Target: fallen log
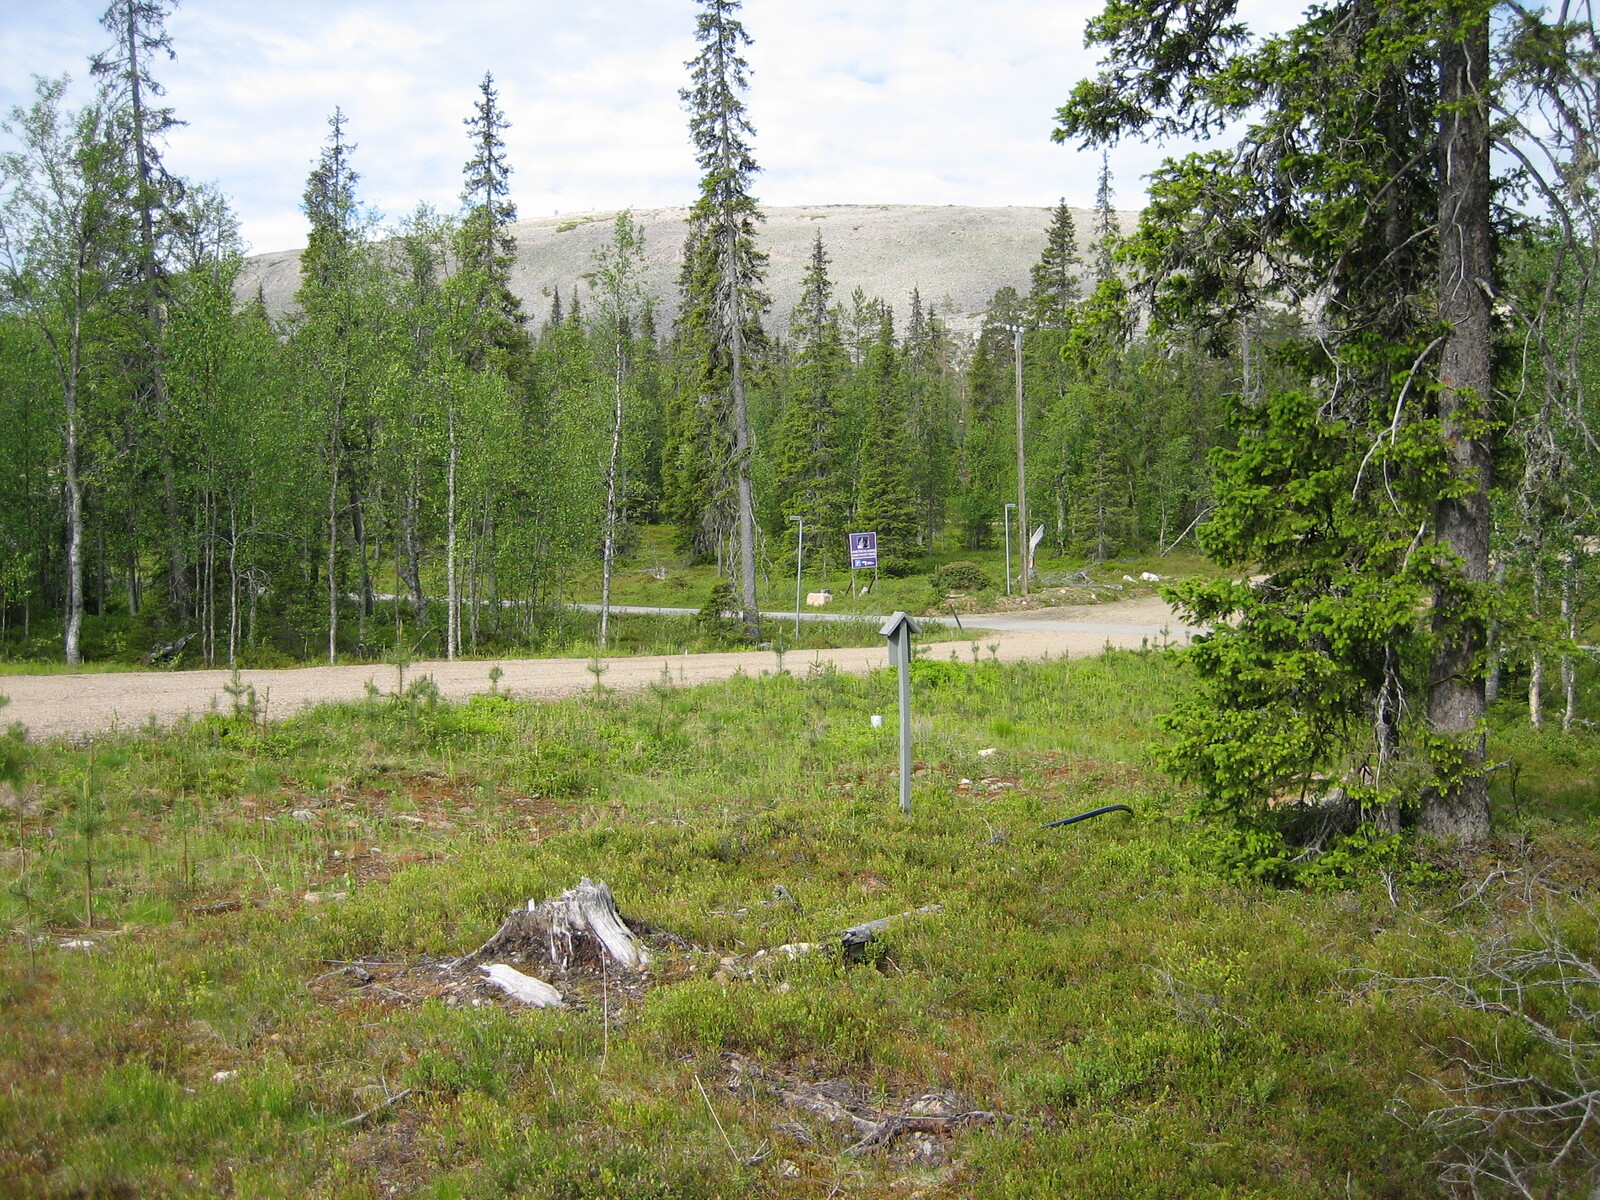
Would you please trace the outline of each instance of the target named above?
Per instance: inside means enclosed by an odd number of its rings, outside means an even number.
[[[522,1003],[541,1008],[562,1008],[567,1007],[557,989],[538,979],[518,971],[507,965],[497,963],[478,967],[487,977],[487,982],[494,984],[512,998]]]
[[[511,911],[499,930],[476,950],[450,964],[452,971],[474,966],[492,958],[546,962],[562,972],[576,966],[603,970],[610,964],[627,971],[644,969],[651,961],[649,954],[618,913],[612,893],[605,881],[592,881],[584,876],[578,886],[540,903],[530,899],[525,907]]]
[[[944,912],[942,905],[934,904],[851,926],[839,935],[839,942],[847,958],[859,958],[865,946],[884,932],[892,921],[911,916],[935,914]]]

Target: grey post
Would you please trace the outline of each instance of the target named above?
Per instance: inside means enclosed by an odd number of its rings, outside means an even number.
[[[795,627],[794,635],[797,640],[800,636],[801,624],[802,580],[804,540],[804,519],[802,515],[788,517],[790,521],[798,522],[796,589]]]
[[[902,813],[909,814],[911,810],[911,736],[909,666],[912,656],[911,636],[921,632],[920,625],[905,611],[897,611],[883,623],[880,632],[888,641],[890,663],[898,668],[899,704],[900,765],[899,770],[900,806]]]
[[[1016,507],[1015,503],[1005,503],[1003,513],[1003,521],[1005,533],[1005,560],[1006,582],[1006,594],[1010,595],[1012,591],[1011,554],[1010,522],[1011,510]]]

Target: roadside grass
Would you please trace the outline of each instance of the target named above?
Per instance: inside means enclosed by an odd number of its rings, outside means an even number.
[[[597,649],[599,613],[569,609],[532,639],[514,643],[485,637],[477,648],[463,647],[462,660],[485,660],[532,657],[648,656],[747,650],[752,648],[737,620],[704,621],[689,615],[612,613],[606,650]],[[778,649],[801,651],[882,644],[881,620],[864,616],[858,620],[803,621],[798,638],[790,619],[763,619],[759,642]],[[196,650],[186,650],[179,661],[152,668],[140,661],[94,661],[70,667],[59,660],[60,646],[36,641],[32,646],[37,657],[0,662],[0,675],[54,675],[207,668]],[[421,637],[415,629],[400,629],[381,617],[372,621],[358,653],[340,653],[340,664],[393,662],[397,638],[403,637],[407,655],[416,660],[441,657],[442,636],[430,629]],[[239,654],[241,668],[254,669],[306,665],[306,661],[269,648],[251,648]],[[925,631],[931,635],[946,628],[944,622],[924,622]],[[312,657],[309,665],[323,665],[326,657]]]
[[[1444,1048],[1490,1032],[1485,1018],[1355,988],[1362,973],[1462,962],[1477,908],[1459,909],[1456,879],[1435,868],[1407,882],[1357,876],[1343,892],[1280,892],[1230,886],[1207,873],[1183,795],[1153,766],[1152,722],[1183,684],[1182,668],[1160,653],[1115,653],[1074,663],[917,662],[913,813],[896,812],[893,731],[893,676],[778,673],[688,690],[665,677],[645,693],[539,704],[485,694],[460,705],[379,695],[265,725],[221,715],[74,747],[0,739],[0,925],[13,932],[0,959],[0,1193],[10,1196],[842,1197],[1406,1197],[1441,1193],[1433,1160],[1450,1147],[1401,1117],[1433,1108],[1454,1067]],[[562,979],[571,1010],[514,1010],[488,989],[449,987],[438,963],[480,945],[511,907],[570,888],[582,875],[606,880],[658,958],[648,980]],[[1000,1120],[847,1154],[859,1135],[783,1098],[811,1090],[865,1097],[879,1111],[903,1112],[932,1093]],[[1523,857],[1593,845],[1593,817],[1556,796],[1571,769],[1594,770],[1600,750],[1582,741],[1577,768],[1542,761],[1521,777],[1518,813],[1505,815]],[[904,917],[858,965],[821,953],[754,961],[754,950],[825,939],[848,925],[932,904],[943,911]],[[1111,802],[1136,810],[1053,831],[1044,822]],[[1512,1067],[1537,1051],[1510,1045]]]

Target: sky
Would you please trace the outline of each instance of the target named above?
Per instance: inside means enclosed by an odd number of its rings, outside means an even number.
[[[361,199],[389,221],[402,218],[421,201],[450,212],[457,207],[467,146],[464,124],[485,71],[492,71],[506,118],[514,200],[525,219],[574,212],[671,207],[692,202],[698,177],[678,96],[695,46],[693,0],[613,0],[605,5],[537,0],[183,0],[166,22],[177,57],[154,68],[183,127],[173,132],[165,158],[170,171],[217,185],[230,200],[253,252],[300,247],[306,238],[300,195],[336,105],[347,114]],[[1083,47],[1084,26],[1101,0],[746,0],[740,16],[750,36],[748,113],[755,127],[756,195],[767,206],[874,203],[1004,206],[1093,205],[1100,154],[1052,143],[1053,116],[1076,81],[1094,73],[1096,55]],[[87,57],[108,43],[98,19],[108,0],[0,0],[0,112],[31,100],[34,76],[71,75],[87,98]],[[1132,143],[1111,152],[1117,207],[1141,207],[1144,176],[1174,149]],[[1242,13],[1263,31],[1296,16],[1286,5],[1244,0]]]

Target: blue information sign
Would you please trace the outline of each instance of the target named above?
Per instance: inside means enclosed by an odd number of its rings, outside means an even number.
[[[878,564],[876,532],[859,532],[848,534],[849,544],[851,570],[876,569]]]

